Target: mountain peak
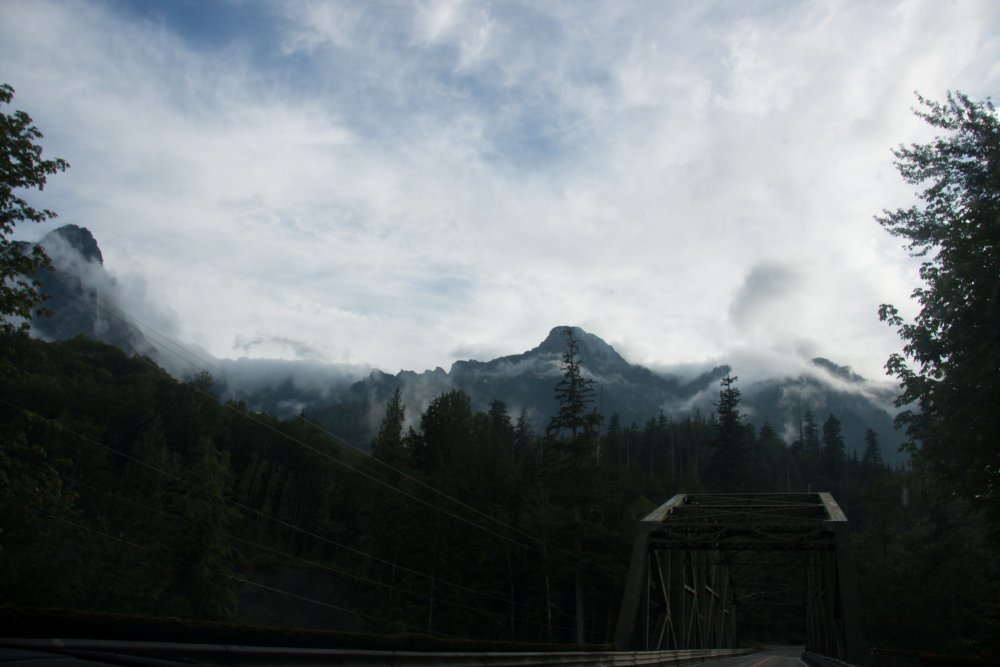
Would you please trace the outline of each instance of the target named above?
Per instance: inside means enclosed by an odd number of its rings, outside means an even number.
[[[60,227],[48,233],[41,241],[43,246],[52,241],[58,240],[67,244],[75,250],[87,261],[95,261],[103,265],[103,256],[95,238],[90,231],[86,228],[71,224]]]
[[[538,346],[535,350],[546,352],[556,352],[561,353],[565,351],[566,345],[566,339],[565,330],[571,329],[575,338],[579,341],[582,335],[587,333],[579,327],[564,325],[560,325],[552,328],[547,336]]]
[[[555,354],[561,356],[566,350],[566,330],[570,329],[579,346],[579,353],[581,362],[584,367],[594,373],[601,374],[625,372],[632,368],[631,364],[620,355],[612,346],[596,335],[588,332],[577,326],[555,326],[550,332],[544,341],[531,352]]]
[[[848,366],[840,366],[825,358],[817,357],[810,361],[813,365],[826,371],[832,375],[853,383],[862,383],[866,382],[865,378],[857,374]]]

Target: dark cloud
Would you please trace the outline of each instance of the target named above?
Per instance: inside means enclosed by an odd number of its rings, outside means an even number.
[[[261,348],[276,346],[290,350],[298,360],[309,361],[324,361],[325,357],[321,351],[305,342],[284,336],[274,335],[260,335],[253,337],[241,336],[236,337],[233,345],[235,349],[250,353]]]
[[[795,292],[798,281],[797,272],[788,266],[779,263],[763,262],[751,267],[730,305],[729,312],[730,322],[739,327],[756,324],[758,317],[770,317],[772,308],[788,301]]]

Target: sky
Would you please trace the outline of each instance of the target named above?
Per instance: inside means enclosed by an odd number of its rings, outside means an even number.
[[[743,1],[284,1],[1,0],[0,5],[0,79],[16,88],[12,107],[28,112],[44,135],[45,157],[64,157],[72,166],[31,199],[59,213],[57,221],[16,229],[17,238],[34,241],[62,222],[89,227],[101,246],[107,270],[141,298],[135,316],[220,358],[270,358],[417,370],[522,352],[537,345],[555,325],[576,324],[612,343],[629,361],[663,369],[728,362],[740,369],[790,367],[812,356],[825,356],[870,378],[882,378],[885,359],[901,345],[895,332],[877,320],[877,305],[891,302],[912,318],[918,265],[873,219],[880,211],[913,204],[915,192],[895,172],[891,148],[935,136],[913,113],[916,91],[934,100],[958,89],[979,100],[1000,92],[1000,5],[993,0]]]

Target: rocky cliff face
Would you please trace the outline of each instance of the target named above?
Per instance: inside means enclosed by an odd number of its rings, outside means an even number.
[[[47,234],[40,242],[52,261],[53,269],[42,271],[34,277],[40,282],[42,293],[47,297],[43,305],[46,314],[34,316],[31,323],[32,333],[42,339],[61,340],[81,335],[114,345],[130,353],[155,354],[155,351],[139,330],[122,317],[117,298],[118,282],[104,270],[102,254],[97,242],[89,230],[75,225],[65,225]]]

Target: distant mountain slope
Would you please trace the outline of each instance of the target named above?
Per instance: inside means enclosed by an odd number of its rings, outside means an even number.
[[[825,359],[818,358],[811,361],[818,372],[799,376],[770,379],[755,383],[744,389],[744,406],[752,423],[759,427],[768,421],[787,442],[798,437],[801,423],[807,409],[811,411],[820,429],[831,413],[840,421],[845,443],[849,451],[856,451],[859,455],[863,452],[865,431],[870,428],[878,435],[886,461],[899,464],[904,458],[897,451],[903,440],[902,433],[894,428],[892,417],[884,406],[889,406],[896,394],[888,387],[873,385],[847,368],[838,366]]]
[[[455,361],[450,370],[402,371],[394,376],[375,370],[361,377],[366,368],[326,365],[309,362],[259,359],[217,360],[202,354],[205,369],[215,376],[217,393],[227,400],[243,400],[251,408],[284,417],[304,411],[340,437],[367,448],[387,402],[397,386],[401,388],[408,415],[414,424],[431,400],[445,391],[459,389],[469,394],[476,409],[485,410],[493,400],[503,401],[514,420],[523,407],[537,431],[542,431],[555,410],[554,389],[561,376],[561,358],[566,348],[565,327],[554,327],[539,345],[522,353],[485,361]],[[53,316],[32,320],[33,332],[42,338],[63,339],[84,335],[174,366],[172,372],[180,377],[193,375],[198,369],[160,353],[134,325],[112,313],[120,308],[117,281],[105,271],[99,246],[88,230],[70,224],[53,231],[41,241],[53,259],[55,273],[44,272],[39,276]],[[893,390],[866,381],[849,369],[818,357],[795,376],[778,376],[749,384],[740,384],[746,418],[758,428],[768,421],[788,441],[796,436],[805,410],[811,410],[820,426],[831,412],[840,419],[848,451],[862,449],[864,430],[870,427],[878,434],[888,462],[902,461],[896,450],[902,439],[885,407],[891,405]],[[573,326],[584,373],[595,381],[597,409],[607,417],[617,414],[623,424],[643,424],[663,411],[668,416],[699,410],[703,415],[713,414],[719,380],[733,368],[721,364],[692,378],[657,372],[629,362],[600,337]]]
[[[404,371],[394,376],[376,371],[349,389],[350,400],[383,407],[398,385],[412,414],[418,414],[436,395],[457,388],[470,394],[475,408],[485,411],[492,400],[504,401],[514,420],[523,406],[537,429],[541,431],[557,408],[553,391],[561,376],[561,358],[565,348],[564,327],[555,327],[538,346],[523,353],[485,361],[459,361],[447,372],[440,368],[422,373]],[[743,386],[743,409],[749,422],[760,428],[766,421],[789,441],[797,436],[799,423],[806,410],[811,410],[819,426],[831,412],[840,420],[848,450],[862,451],[865,430],[870,427],[878,434],[888,461],[900,461],[896,450],[902,439],[893,426],[891,417],[883,406],[891,403],[891,392],[875,387],[849,369],[820,358],[812,360],[812,372],[795,377],[778,377]],[[720,379],[732,370],[727,366],[718,366],[688,380],[629,363],[600,337],[573,326],[574,336],[579,341],[581,364],[587,377],[594,379],[599,412],[608,417],[616,413],[623,424],[641,424],[663,412],[670,415],[697,410],[706,415],[713,413]],[[374,414],[369,420],[374,427],[380,414]]]
[[[47,234],[40,243],[52,260],[53,270],[43,270],[34,276],[40,282],[42,293],[47,297],[43,305],[48,314],[33,317],[30,328],[37,337],[50,340],[65,340],[81,335],[114,345],[132,354],[156,355],[156,351],[139,330],[115,313],[118,303],[118,283],[104,269],[102,252],[90,231],[75,225],[65,225]]]
[[[472,360],[455,362],[448,373],[439,368],[421,373],[404,371],[394,376],[376,372],[351,387],[351,392],[356,399],[378,402],[386,402],[396,386],[401,386],[406,403],[419,410],[442,391],[461,389],[472,397],[474,407],[484,411],[493,400],[503,401],[515,418],[523,406],[537,427],[542,428],[555,409],[553,391],[561,376],[561,360],[566,347],[565,326],[554,327],[538,346],[521,354],[506,356],[485,362]],[[579,345],[581,362],[585,375],[594,380],[598,411],[605,415],[618,414],[625,424],[635,421],[641,423],[657,415],[665,403],[693,396],[714,384],[728,369],[720,368],[687,382],[676,377],[659,375],[644,367],[630,364],[602,339],[577,327],[572,328]]]

